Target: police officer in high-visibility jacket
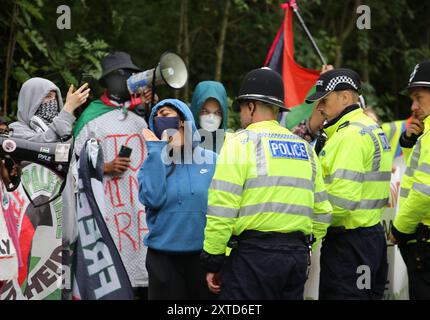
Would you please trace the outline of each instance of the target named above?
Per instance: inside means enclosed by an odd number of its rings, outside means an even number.
[[[330,203],[333,207],[333,220],[322,245],[320,263],[320,276],[319,299],[382,299],[387,275],[386,239],[383,227],[380,223],[383,210],[388,203],[389,196],[392,159],[390,146],[386,136],[379,126],[363,112],[358,103],[361,84],[358,74],[351,69],[334,69],[321,75],[316,85],[316,92],[307,98],[308,103],[316,101],[316,107],[326,119],[324,130],[328,138],[319,156]]]
[[[249,72],[243,80],[238,98],[234,101],[233,110],[240,111],[241,125],[246,129],[235,134],[226,141],[219,156],[214,176],[209,190],[207,220],[203,252],[201,258],[208,272],[207,277],[208,287],[212,292],[219,293],[219,299],[303,299],[304,284],[306,280],[312,233],[319,241],[323,237],[330,222],[332,208],[328,202],[319,162],[315,153],[307,142],[280,125],[276,120],[279,109],[285,109],[283,81],[280,75],[268,68],[261,68]],[[225,252],[227,244],[233,248],[231,254],[226,258]]]
[[[409,291],[410,299],[430,299],[430,213],[430,105],[430,61],[426,61],[417,65],[410,76],[408,87],[412,103],[411,109],[414,117],[424,123],[424,130],[416,142],[411,155],[407,160],[407,169],[401,180],[400,203],[398,212],[393,223],[392,232],[389,239],[394,243],[398,243],[403,258],[408,269]],[[420,134],[420,129],[418,125],[415,134]]]

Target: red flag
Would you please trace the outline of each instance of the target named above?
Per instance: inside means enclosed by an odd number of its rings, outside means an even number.
[[[306,68],[295,62],[294,55],[293,17],[293,11],[292,6],[296,5],[295,1],[290,1],[290,4],[283,4],[282,7],[285,11],[285,18],[272,45],[264,66],[268,66],[282,74],[284,82],[285,105],[290,108],[303,104],[304,101],[308,93],[316,82],[320,74],[320,71]]]
[[[289,5],[284,5],[285,11],[286,9],[284,24],[284,40],[283,63],[283,74],[284,86],[285,102],[288,107],[293,107],[303,103],[308,93],[319,77],[321,71],[305,68],[295,62],[294,55],[294,50],[293,19],[292,3]]]

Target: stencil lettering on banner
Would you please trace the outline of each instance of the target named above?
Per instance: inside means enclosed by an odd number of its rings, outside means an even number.
[[[88,267],[89,276],[97,275],[101,285],[95,290],[95,298],[99,299],[108,294],[118,290],[121,286],[108,247],[101,241],[97,241],[102,238],[100,233],[96,226],[95,220],[91,217],[86,217],[79,220],[79,228],[81,243],[82,241],[83,253],[85,259],[91,261]]]
[[[34,295],[42,293],[42,291],[49,287],[58,281],[59,278],[61,278],[61,272],[62,260],[61,245],[52,252],[52,254],[42,267],[40,267],[28,281],[28,284],[25,290],[24,294],[28,299],[32,299]]]
[[[5,256],[5,257],[10,256],[11,252],[10,241],[9,239],[0,239],[0,257]]]

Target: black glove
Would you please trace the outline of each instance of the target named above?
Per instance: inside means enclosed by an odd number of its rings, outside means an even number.
[[[407,234],[403,233],[396,229],[394,225],[392,225],[391,232],[398,242],[400,244],[406,244],[407,242],[411,240],[416,239],[416,234]]]
[[[411,137],[407,137],[406,135],[406,131],[404,131],[401,135],[399,141],[400,146],[404,148],[411,148],[415,145],[417,140],[419,137],[419,135],[412,134]]]
[[[225,258],[225,254],[213,255],[208,253],[204,251],[203,250],[200,256],[200,260],[204,269],[208,272],[212,272],[215,273],[219,272],[224,264]]]

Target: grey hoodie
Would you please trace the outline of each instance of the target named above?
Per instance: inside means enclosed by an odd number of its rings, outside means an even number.
[[[14,137],[37,142],[55,142],[59,141],[60,137],[71,134],[73,124],[76,119],[73,115],[63,110],[62,111],[63,105],[61,93],[58,87],[49,80],[41,78],[31,78],[23,84],[18,97],[18,113],[17,115],[18,121],[9,125],[14,131]],[[59,114],[48,127],[47,132],[35,132],[30,126],[30,120],[34,115],[44,99],[50,91],[55,91],[57,95],[57,99],[60,113]]]
[[[18,99],[18,111],[17,115],[18,121],[9,125],[13,130],[13,137],[41,143],[46,142],[59,142],[61,137],[71,135],[72,131],[72,126],[76,118],[71,114],[63,110],[63,103],[61,93],[58,87],[49,80],[41,78],[31,78],[24,83],[21,88]],[[75,180],[70,170],[67,178],[67,182],[62,194],[63,216],[63,243],[68,244],[73,242],[77,236],[77,226],[74,189],[75,191]],[[57,95],[57,100],[60,113],[48,127],[46,131],[38,132],[30,127],[30,121],[43,101],[50,91],[55,91]],[[71,168],[75,164],[72,159]]]

